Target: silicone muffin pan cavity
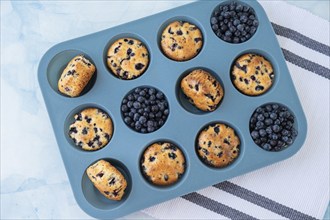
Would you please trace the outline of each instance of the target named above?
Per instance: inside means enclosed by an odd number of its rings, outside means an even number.
[[[305,140],[307,129],[306,119],[280,47],[266,13],[257,1],[199,1],[135,21],[62,43],[51,48],[41,59],[38,71],[38,79],[57,141],[76,201],[85,212],[96,218],[117,218],[179,196],[183,195],[289,158],[301,148]],[[58,90],[60,78],[71,86],[78,82],[82,72],[90,74],[90,66],[95,66],[95,70],[89,81],[82,84],[83,90],[71,98]],[[83,55],[84,59],[67,64],[78,55]]]

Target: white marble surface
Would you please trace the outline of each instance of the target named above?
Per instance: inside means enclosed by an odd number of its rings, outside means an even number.
[[[20,219],[24,218],[37,219],[91,219],[76,205],[58,149],[37,81],[37,69],[39,60],[46,50],[57,43],[91,33],[151,14],[184,4],[188,1],[162,1],[156,2],[146,1],[142,2],[132,1],[125,2],[115,1],[108,2],[104,1],[99,1],[95,3],[87,1],[36,1],[32,2],[26,1],[1,1],[1,219]],[[125,218],[149,218],[144,214],[140,212],[131,215]],[[317,4],[325,4],[313,2],[313,8]],[[321,17],[325,12],[319,12]]]

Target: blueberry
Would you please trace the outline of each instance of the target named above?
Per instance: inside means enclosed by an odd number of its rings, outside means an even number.
[[[260,113],[264,111],[263,110],[261,107],[259,107],[256,109],[256,113]]]
[[[214,16],[219,16],[220,14],[219,10],[215,10],[214,12]]]
[[[238,37],[234,37],[233,42],[234,43],[239,43],[239,41],[240,41]]]
[[[278,119],[276,119],[274,123],[276,125],[280,125],[281,123],[282,122]]]
[[[239,31],[237,31],[233,34],[237,37],[239,37],[241,34],[241,32]],[[238,38],[237,38],[238,40],[240,39]]]
[[[135,128],[136,130],[140,130],[142,126],[140,126],[142,125],[138,122],[135,123]]]
[[[285,142],[289,145],[290,145],[294,142],[293,141],[291,138],[287,138],[289,139]]]
[[[142,96],[139,96],[137,100],[138,102],[143,103],[145,100],[146,99]]]
[[[167,109],[165,109],[163,113],[164,113],[165,117],[166,116],[169,114],[169,110]]]
[[[225,32],[225,36],[227,37],[231,37],[232,36],[232,32],[228,30]]]
[[[254,34],[256,32],[256,28],[255,27],[251,27],[250,30],[250,34]]]
[[[223,16],[225,17],[223,18],[229,18],[230,17],[230,13],[229,12],[225,12]]]
[[[251,7],[245,6],[243,6],[243,10],[244,12],[248,12],[250,8]]]
[[[128,101],[127,106],[129,108],[131,108],[133,105],[133,101]]]
[[[255,27],[257,27],[259,23],[258,20],[255,19],[255,21],[254,19],[252,25]]]
[[[133,119],[136,123],[139,119],[140,117],[140,114],[139,113],[135,113]]]
[[[134,100],[134,96],[131,94],[127,96],[127,98],[129,101],[133,101]]]
[[[231,37],[227,36],[225,36],[224,35],[223,40],[230,43],[232,42]]]
[[[260,121],[259,120],[256,124],[256,127],[259,128],[263,128],[264,127],[264,123]]]
[[[147,131],[150,132],[151,132],[155,131],[155,128],[153,127],[147,127]]]
[[[239,19],[235,19],[233,22],[233,25],[236,26],[240,24],[240,20]]]
[[[278,118],[277,114],[275,113],[271,113],[270,116],[270,118],[274,120]]]
[[[243,11],[243,6],[239,4],[236,6],[236,12],[240,12]]]
[[[127,105],[122,105],[121,109],[123,113],[124,112],[127,112],[128,110],[128,109]]]
[[[211,20],[211,24],[213,24],[213,25],[218,23],[218,19],[216,17],[212,17]]]
[[[260,115],[258,115],[257,119],[260,121],[264,121],[265,118],[264,117],[261,113]]]
[[[151,107],[151,111],[155,113],[159,111],[159,107],[156,105],[155,105]]]
[[[273,131],[276,132],[276,133],[280,131],[280,126],[275,124],[275,125],[272,126]]]
[[[284,143],[283,142],[279,140],[277,143],[277,146],[282,147],[284,146]]]
[[[228,29],[232,32],[230,33],[235,33],[236,29],[234,26],[232,26]]]
[[[262,146],[263,148],[264,149],[268,151],[270,151],[272,148],[270,144],[267,143]]]
[[[266,110],[270,112],[271,111],[273,110],[271,105],[266,105]]]
[[[149,92],[148,90],[149,95],[154,95],[155,93],[155,89],[153,88],[149,88]]]
[[[139,94],[140,96],[144,97],[146,95],[146,91],[142,90]]]
[[[259,133],[257,131],[253,131],[252,133],[251,131],[251,135],[253,139],[255,139],[259,138]]]
[[[215,31],[219,30],[219,28],[218,24],[213,24],[212,27],[213,30]]]
[[[267,132],[263,129],[261,129],[259,130],[259,134],[261,137],[265,137],[267,134]]]
[[[161,126],[165,123],[164,122],[161,118],[158,122],[158,125]]]
[[[141,108],[141,104],[140,103],[136,101],[136,102],[133,103],[133,107],[136,109],[137,109]]]
[[[242,23],[246,23],[248,19],[246,15],[242,15],[240,18],[240,20]]]
[[[241,24],[240,23],[237,27],[238,30],[240,31],[244,31],[244,26]]]
[[[289,135],[289,131],[285,129],[283,129],[281,133],[283,136],[288,136]]]
[[[157,117],[155,118],[161,118],[162,117],[162,113],[160,112],[161,111],[157,112],[155,116]]]
[[[275,146],[277,146],[277,141],[276,140],[272,140],[268,143],[270,143],[270,145],[274,147]]]
[[[271,137],[272,140],[277,140],[278,139],[278,135],[276,134],[272,134]]]
[[[287,141],[290,139],[286,136],[282,136],[282,141],[283,141],[287,143]]]
[[[228,29],[228,27],[224,25],[220,26],[220,29],[222,33],[225,33]]]
[[[277,104],[273,104],[272,107],[274,110],[278,109],[279,107],[279,105]]]
[[[272,128],[271,127],[267,127],[266,130],[266,131],[268,134],[272,134],[273,132]]]
[[[146,117],[142,116],[139,118],[139,119],[140,124],[144,124],[147,120]]]

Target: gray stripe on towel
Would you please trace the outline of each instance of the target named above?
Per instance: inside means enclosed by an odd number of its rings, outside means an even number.
[[[218,202],[212,199],[206,197],[202,195],[195,192],[182,196],[182,198],[187,200],[200,206],[219,214],[229,218],[232,219],[242,219],[247,220],[252,219],[250,220],[255,220],[257,219],[253,217],[235,209]]]
[[[311,61],[297,55],[286,49],[282,48],[282,51],[286,60],[289,62],[294,64],[311,72],[313,72],[328,79],[330,79],[330,69]]]
[[[276,34],[290,39],[304,46],[319,52],[328,56],[330,56],[330,47],[324,44],[310,38],[296,31],[286,27],[284,27],[274,23],[271,23]]]
[[[277,202],[244,188],[228,181],[224,181],[224,182],[216,184],[213,186],[215,187],[240,198],[271,211],[284,217],[295,220],[302,220],[300,219],[309,220],[316,220],[316,218],[300,212],[289,207],[283,205]]]

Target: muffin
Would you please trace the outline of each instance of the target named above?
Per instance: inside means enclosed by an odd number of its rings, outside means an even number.
[[[107,64],[110,69],[114,75],[121,79],[128,80],[134,79],[142,75],[146,70],[148,66],[149,62],[149,53],[146,47],[139,40],[131,38],[121,38],[116,41],[109,47],[107,55]]]
[[[185,158],[182,152],[178,147],[171,143],[165,142],[159,142],[151,145],[147,148],[142,156],[141,161],[141,166],[142,172],[146,179],[151,183],[155,185],[162,186],[166,186],[171,185],[177,182],[181,178],[185,171]]]
[[[202,130],[199,134],[197,138],[197,151],[198,155],[203,162],[208,165],[217,168],[222,168],[227,166],[230,164],[238,157],[240,148],[240,140],[233,129],[227,125],[219,123],[215,123],[208,126]]]
[[[74,122],[70,125],[69,130],[69,135],[76,145],[84,150],[89,151],[94,151],[103,148],[110,140],[112,136],[113,132],[113,127],[111,118],[107,114],[101,110],[96,108],[87,108],[82,111],[74,116]]]
[[[181,80],[181,87],[182,91],[192,104],[200,110],[205,111],[214,111],[218,106],[224,95],[223,89],[220,84],[211,74],[204,70],[200,69],[195,69]]]
[[[86,171],[87,175],[96,188],[107,198],[111,200],[115,200],[117,201],[121,200],[125,193],[125,190],[127,186],[127,182],[125,178],[120,171],[119,171],[113,166],[108,162],[104,160],[99,160],[94,164],[89,167]]]
[[[88,59],[83,56],[85,55],[79,55],[75,57],[67,64],[67,65],[65,69],[64,69],[58,82],[58,90],[63,94],[71,97],[75,97],[79,96],[92,77],[95,72],[96,68],[95,67]]]
[[[274,73],[273,68],[270,62],[260,55],[254,54],[248,53],[250,54],[245,54],[238,58],[235,62],[232,68],[231,75],[232,81],[235,86],[238,90],[244,94],[252,96],[257,96],[262,94],[266,92],[272,85],[274,78]]]
[[[186,61],[191,59],[195,57],[200,51],[203,45],[203,38],[202,33],[198,27],[193,24],[183,21],[174,21],[167,26],[164,30],[161,37],[161,48],[164,54],[169,58],[173,60],[180,61]]]

